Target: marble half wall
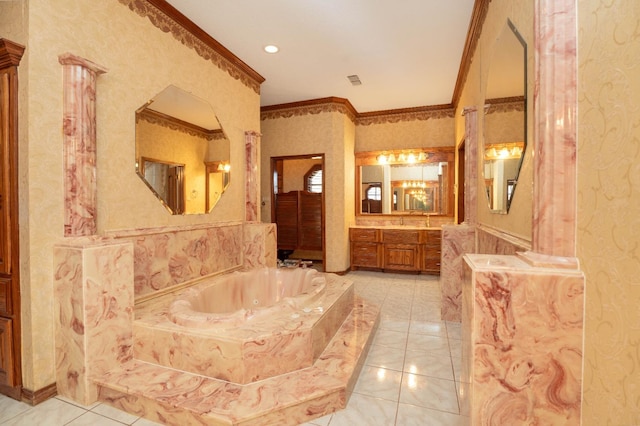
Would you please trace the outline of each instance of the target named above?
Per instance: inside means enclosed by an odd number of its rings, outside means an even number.
[[[469,417],[472,425],[548,424],[581,425],[581,405],[585,277],[579,269],[560,269],[533,267],[516,256],[471,254],[464,257],[465,263],[463,294],[462,334],[461,413]]]
[[[276,266],[276,248],[275,225],[271,224],[230,222],[181,227],[164,227],[110,232],[109,237],[119,240],[132,242],[134,250],[134,293],[137,298],[171,290],[200,278],[240,269],[244,267]]]
[[[464,264],[463,255],[479,253],[483,254],[514,255],[519,252],[526,253],[532,248],[529,242],[497,230],[481,225],[473,225],[465,222],[459,225],[442,225],[441,267],[441,320],[460,322],[462,313],[462,289]]]
[[[121,241],[107,242],[86,238],[54,247],[55,341],[56,382],[58,394],[87,405],[97,400],[97,388],[90,378],[102,374],[133,358],[132,326],[134,301],[133,286],[133,247],[131,242]]]

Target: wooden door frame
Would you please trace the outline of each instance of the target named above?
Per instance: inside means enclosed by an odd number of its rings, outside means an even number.
[[[19,182],[18,166],[19,162],[18,117],[18,75],[17,68],[26,47],[5,39],[0,39],[0,97],[0,125],[7,124],[0,132],[3,163],[2,192],[7,195],[3,201],[3,207],[6,220],[2,221],[4,226],[3,233],[7,240],[0,242],[7,249],[3,251],[5,260],[0,275],[10,280],[10,285],[7,304],[11,311],[1,315],[4,318],[11,321],[11,344],[12,368],[11,372],[12,384],[0,384],[0,392],[20,401],[22,392],[21,345],[21,323],[19,233]]]
[[[276,162],[280,160],[284,161],[289,160],[311,159],[315,157],[321,157],[322,175],[322,203],[321,222],[322,244],[322,255],[323,267],[326,267],[326,232],[325,228],[326,212],[325,202],[326,184],[326,179],[325,154],[308,154],[304,155],[282,156],[270,157],[270,188],[271,210],[271,222],[276,223],[275,213],[276,213],[275,197],[274,174],[276,170]]]

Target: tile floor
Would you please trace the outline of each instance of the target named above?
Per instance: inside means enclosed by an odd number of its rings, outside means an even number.
[[[358,271],[347,274],[355,283],[356,293],[381,305],[380,324],[364,366],[346,409],[310,422],[305,426],[335,426],[416,425],[461,426],[468,423],[468,419],[459,415],[458,387],[461,341],[460,323],[440,322],[440,290],[438,277],[422,275],[387,274],[371,272]],[[56,397],[34,407],[0,396],[0,425],[40,426],[85,425],[97,426],[122,425],[148,426],[157,424],[99,403],[85,408],[62,397]]]

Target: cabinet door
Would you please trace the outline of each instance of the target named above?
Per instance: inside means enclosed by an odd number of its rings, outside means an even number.
[[[419,270],[419,264],[418,245],[410,244],[384,244],[384,269],[415,271]]]
[[[12,319],[0,318],[0,384],[6,384],[4,385],[14,386],[14,371],[13,355]]]
[[[422,271],[434,274],[440,274],[441,254],[441,231],[427,231],[425,243],[423,247],[422,260]]]
[[[379,255],[378,256],[379,247],[379,243],[365,242],[351,242],[351,267],[380,268]]]

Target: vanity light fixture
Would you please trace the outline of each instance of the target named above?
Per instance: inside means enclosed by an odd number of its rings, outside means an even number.
[[[266,53],[273,54],[277,53],[279,50],[278,46],[274,45],[267,45],[263,48]]]

